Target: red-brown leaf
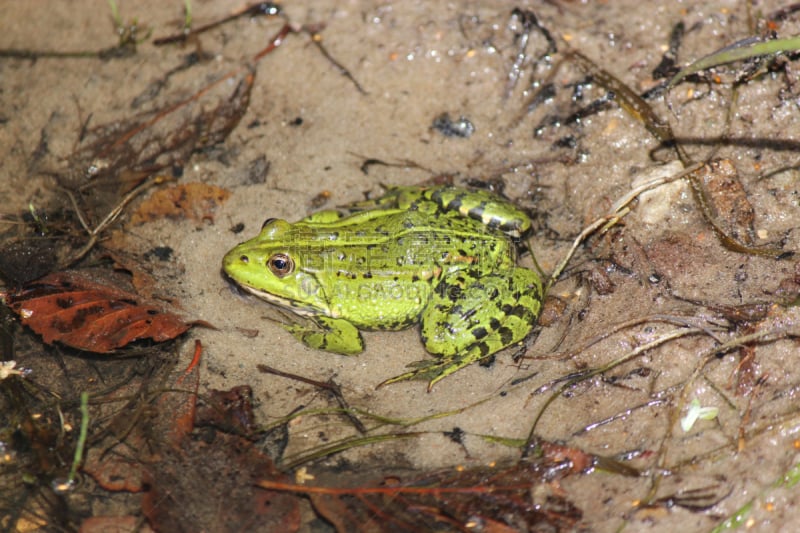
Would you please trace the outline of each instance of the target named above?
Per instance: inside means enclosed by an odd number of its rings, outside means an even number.
[[[186,331],[193,324],[178,316],[167,312],[157,306],[143,303],[137,295],[107,284],[97,282],[75,272],[57,272],[31,283],[16,291],[9,292],[6,303],[21,316],[23,323],[42,336],[45,343],[50,344],[57,341],[72,347],[97,353],[108,353],[133,341],[146,338],[161,342],[174,338]]]
[[[141,461],[135,458],[137,449],[146,449],[147,443],[141,436],[136,435],[133,439],[140,448],[133,448],[126,443],[118,444],[113,451],[107,452],[101,448],[91,448],[88,452],[82,470],[94,479],[100,487],[112,492],[123,491],[135,493],[140,492],[144,489],[143,479],[145,474],[145,467]]]

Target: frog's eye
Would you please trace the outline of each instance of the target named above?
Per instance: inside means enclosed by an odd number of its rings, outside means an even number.
[[[277,220],[274,218],[269,218],[265,220],[261,227],[262,230],[268,225],[275,220]]]
[[[287,255],[282,253],[278,253],[271,256],[267,262],[267,264],[273,274],[280,278],[286,276],[294,270],[294,261]]]

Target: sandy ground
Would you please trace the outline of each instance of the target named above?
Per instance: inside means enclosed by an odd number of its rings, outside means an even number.
[[[578,369],[607,363],[677,327],[654,319],[620,331],[588,349],[575,352],[590,339],[628,320],[659,315],[690,316],[709,324],[723,321],[710,309],[675,297],[722,305],[777,301],[780,282],[794,277],[794,261],[747,256],[725,249],[705,222],[684,182],[659,190],[632,210],[621,230],[580,250],[568,279],[552,290],[570,304],[562,319],[544,330],[518,364],[508,350],[489,368],[472,366],[440,382],[430,394],[419,381],[374,388],[377,383],[403,372],[407,364],[427,357],[415,329],[392,333],[365,333],[367,350],[359,357],[342,357],[305,348],[272,321],[281,318],[266,304],[234,292],[220,274],[220,258],[235,244],[256,234],[266,217],[295,220],[310,212],[312,199],[327,190],[331,207],[379,193],[383,184],[413,184],[443,173],[461,179],[503,179],[506,194],[537,214],[531,241],[543,270],[551,271],[584,225],[605,213],[644,171],[659,164],[650,156],[658,142],[617,105],[577,123],[536,128],[548,117],[564,117],[605,92],[596,85],[583,86],[583,102],[572,101],[574,85],[586,76],[572,64],[563,65],[554,78],[556,96],[526,112],[532,85],[552,72],[552,66],[526,67],[517,86],[509,87],[508,76],[517,48],[511,11],[515,6],[534,10],[544,26],[637,90],[647,89],[676,23],[683,20],[688,30],[677,59],[683,63],[749,35],[745,2],[435,2],[287,1],[284,9],[294,23],[326,23],[322,42],[365,90],[363,94],[311,44],[307,35],[290,35],[280,48],[258,63],[250,108],[239,126],[219,149],[192,157],[181,180],[219,185],[232,193],[211,222],[161,221],[125,229],[131,252],[140,254],[156,246],[171,246],[174,277],[164,280],[164,292],[178,299],[186,314],[212,322],[219,330],[193,330],[184,353],[197,337],[205,344],[202,388],[225,389],[244,382],[254,387],[260,421],[268,423],[302,405],[324,409],[333,405],[307,385],[257,371],[258,363],[319,380],[336,379],[353,407],[405,421],[458,409],[462,411],[413,426],[425,436],[352,450],[328,462],[358,469],[389,465],[418,468],[479,464],[518,456],[518,450],[483,437],[524,439],[551,392],[540,388]],[[758,374],[766,383],[750,396],[737,395],[732,384],[739,359],[738,351],[711,360],[686,392],[683,387],[714,342],[706,335],[678,339],[571,389],[548,408],[537,427],[538,435],[608,457],[632,454],[631,464],[652,473],[657,470],[653,451],[664,451],[660,466],[673,472],[654,489],[661,498],[707,489],[718,503],[703,513],[677,507],[627,516],[632,504],[651,491],[651,477],[630,478],[599,472],[569,479],[563,486],[596,531],[612,531],[628,520],[639,531],[705,531],[765,490],[752,515],[755,530],[776,531],[800,520],[797,490],[768,488],[797,461],[796,436],[800,421],[792,405],[800,378],[793,341],[771,342],[757,348]],[[51,178],[29,169],[31,156],[46,129],[51,166],[62,166],[88,113],[96,125],[132,115],[131,102],[191,50],[176,47],[156,48],[145,40],[135,56],[121,60],[76,59],[0,60],[0,194],[7,212],[47,199]],[[652,103],[696,161],[705,159],[718,144],[716,156],[732,159],[755,210],[758,244],[780,242],[785,250],[798,250],[797,140],[800,135],[797,92],[780,73],[743,86],[730,125],[730,143],[719,143],[732,97],[730,86],[684,85],[672,92],[673,113],[661,97]],[[115,37],[105,1],[6,2],[0,2],[0,47],[45,50],[96,49],[114,45]],[[280,27],[280,20],[243,19],[203,36],[199,42],[214,61],[171,77],[163,97],[190,93],[217,76],[246,64]],[[118,6],[125,21],[136,20],[156,37],[174,32],[182,18],[182,2],[122,2]],[[288,456],[354,433],[340,417],[305,417],[291,428]],[[716,421],[701,421],[687,434],[676,427],[673,410],[682,394],[722,409]],[[445,137],[430,127],[441,113],[467,117],[476,127],[470,138]],[[198,24],[227,14],[236,2],[196,1],[194,15]],[[605,293],[578,281],[578,272],[591,273],[612,285]],[[359,168],[368,157],[411,166]],[[533,32],[529,52],[533,57],[544,51],[544,38]],[[773,11],[780,3],[763,1],[753,8],[753,16]],[[795,32],[797,15],[784,22],[782,37]],[[463,443],[456,443],[443,432],[463,429]],[[614,421],[587,432],[583,427],[616,416]],[[269,164],[267,172],[253,171],[264,158]],[[656,155],[669,160],[675,157],[664,149]]]

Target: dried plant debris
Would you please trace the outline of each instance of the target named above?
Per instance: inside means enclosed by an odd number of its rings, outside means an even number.
[[[754,224],[755,212],[742,185],[732,161],[727,159],[713,161],[703,167],[696,175],[699,181],[704,201],[710,208],[712,217],[721,225],[726,234],[736,241],[740,242],[748,246],[753,246],[755,239]]]
[[[715,160],[703,165],[692,161],[685,149],[676,137],[668,121],[660,119],[651,106],[639,95],[625,84],[577,50],[569,50],[566,55],[612,93],[622,108],[632,117],[643,124],[647,129],[663,146],[672,150],[687,170],[696,170],[688,176],[700,210],[706,221],[715,231],[723,245],[732,250],[741,253],[774,257],[786,257],[780,248],[753,248],[754,232],[753,227],[754,211],[738,178],[737,171],[730,160]]]
[[[701,211],[707,223],[714,229],[723,245],[730,249],[741,253],[779,258],[783,259],[794,254],[775,247],[752,247],[755,238],[753,225],[755,217],[755,212],[739,179],[737,171],[730,160],[716,160],[704,165],[691,174],[689,181]]]
[[[295,495],[257,489],[256,482],[264,478],[286,481],[287,477],[276,469],[272,460],[259,449],[254,436],[242,436],[239,432],[256,426],[249,403],[247,388],[236,388],[230,391],[211,391],[205,408],[197,411],[197,418],[210,416],[209,409],[215,410],[212,421],[206,418],[206,428],[195,435],[194,427],[196,395],[164,394],[159,403],[159,423],[170,436],[151,459],[145,474],[145,482],[148,489],[142,502],[143,511],[151,526],[158,531],[197,531],[202,530],[225,531],[297,531],[300,523],[299,500]],[[170,432],[176,412],[185,414],[180,430]],[[210,428],[233,428],[238,435]]]
[[[248,387],[236,387],[229,391],[211,391],[200,406],[196,406],[199,371],[193,362],[192,368],[172,379],[172,384],[161,392],[150,388],[148,417],[133,414],[125,431],[114,431],[114,437],[98,443],[90,449],[84,469],[99,485],[109,491],[142,493],[141,507],[150,527],[157,531],[194,531],[203,530],[226,531],[298,531],[300,522],[299,499],[296,495],[260,489],[255,484],[263,478],[287,483],[288,477],[277,470],[272,459],[259,450]]]
[[[103,417],[94,431],[82,470],[90,476],[103,488],[109,491],[142,492],[148,489],[147,480],[153,466],[164,453],[179,450],[193,430],[200,373],[197,363],[202,352],[196,347],[193,360],[185,370],[176,369],[173,357],[173,364],[149,368],[150,372],[136,375],[122,386],[97,394],[97,402],[101,405],[107,403],[112,406],[121,400],[125,402],[121,407],[117,406]]]
[[[281,6],[276,3],[270,2],[255,2],[247,5],[236,10],[228,15],[217,20],[198,26],[192,26],[191,4],[187,3],[187,10],[185,23],[182,31],[170,36],[158,38],[153,41],[154,46],[162,46],[170,44],[181,43],[191,39],[195,39],[201,34],[243,17],[252,18],[258,16],[283,16]]]
[[[254,485],[262,477],[279,480],[288,478],[277,471],[269,458],[258,450],[257,446],[251,441],[225,434],[216,434],[208,444],[200,439],[188,440],[180,451],[164,455],[160,461],[151,467],[147,480],[149,488],[143,502],[143,511],[154,530],[161,531],[298,531],[300,522],[299,498],[290,494],[261,490]]]
[[[247,109],[255,75],[251,72],[240,77],[231,92],[226,82],[235,77],[234,72],[224,76],[192,95],[166,104],[155,110],[140,114],[135,117],[91,128],[87,131],[81,147],[68,158],[69,171],[57,176],[62,187],[75,193],[80,205],[91,221],[101,217],[126,194],[149,177],[166,171],[168,175],[179,174],[193,152],[205,149],[223,141],[238,123]]]
[[[338,483],[336,487],[308,486],[303,483],[317,477],[304,468],[298,470],[297,485],[275,480],[264,480],[258,483],[262,488],[309,495],[316,511],[340,532],[359,531],[367,532],[436,530],[441,531],[589,531],[581,512],[558,487],[558,480],[590,468],[594,463],[593,457],[581,451],[549,443],[541,443],[536,459],[525,459],[512,464],[460,468],[407,477],[389,472],[376,482],[365,480],[362,485],[346,487]],[[321,472],[319,478],[332,477]]]
[[[0,234],[0,278],[10,285],[18,286],[43,276],[52,271],[59,265],[69,261],[84,245],[86,238],[80,229],[78,221],[72,208],[65,204],[59,205],[55,203],[46,209],[31,206],[19,215],[2,217],[8,224],[8,229]]]
[[[137,422],[147,423],[148,387],[163,388],[157,376],[161,373],[169,375],[169,355],[153,348],[135,358],[102,358],[92,361],[85,358],[64,358],[55,350],[43,355],[40,345],[30,348],[20,335],[11,342],[17,341],[13,348],[20,372],[0,381],[0,439],[4,458],[0,486],[0,523],[4,531],[22,531],[36,528],[64,531],[77,530],[81,517],[90,515],[95,500],[86,497],[84,476],[76,475],[80,466],[89,464],[84,450],[95,450],[95,444],[108,434],[114,435],[112,440],[124,437]],[[108,472],[107,479],[127,489],[136,490],[134,485],[121,483],[122,467]],[[141,463],[128,454],[125,458],[130,469],[141,469]]]
[[[566,54],[568,58],[576,62],[578,66],[609,91],[612,96],[629,115],[643,125],[656,139],[667,147],[675,149],[678,157],[684,164],[689,165],[689,159],[680,146],[675,143],[675,137],[669,122],[660,118],[649,104],[635,91],[608,71],[600,66],[578,50],[568,50]]]
[[[224,432],[251,438],[256,434],[258,428],[255,421],[253,410],[253,392],[251,387],[247,385],[241,385],[227,391],[209,390],[202,402],[197,408],[195,424],[199,427],[208,426],[214,427]]]
[[[34,238],[23,240],[12,240],[8,241],[0,247],[0,277],[16,285],[23,284],[49,273],[58,261],[56,244],[51,238]]]
[[[161,342],[175,338],[187,330],[192,323],[155,305],[146,303],[135,294],[123,290],[106,282],[100,282],[77,272],[58,272],[30,283],[20,289],[8,292],[5,296],[6,303],[21,317],[23,323],[42,336],[45,343],[50,344],[56,341],[75,348],[96,353],[109,353],[134,341],[149,338],[156,342]]]
[[[101,236],[136,196],[148,188],[181,174],[183,166],[193,152],[216,144],[224,140],[246,111],[253,82],[252,75],[243,76],[231,94],[218,96],[215,104],[210,101],[214,91],[223,88],[221,82],[233,76],[229,75],[186,98],[166,105],[161,109],[91,129],[85,134],[84,145],[68,158],[68,171],[56,174],[60,189],[46,209],[32,206],[20,218],[15,231],[6,231],[8,239],[0,249],[0,276],[18,285],[35,279],[55,270],[73,265],[91,251]],[[153,197],[138,213],[136,220],[142,222],[160,216],[185,216],[198,222],[212,220],[215,207],[229,196],[226,190],[210,185],[186,184]]]

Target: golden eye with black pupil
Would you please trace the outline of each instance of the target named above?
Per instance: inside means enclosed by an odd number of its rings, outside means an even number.
[[[278,253],[271,256],[267,262],[269,268],[273,274],[280,278],[286,276],[294,270],[294,261],[287,255],[282,253]]]

